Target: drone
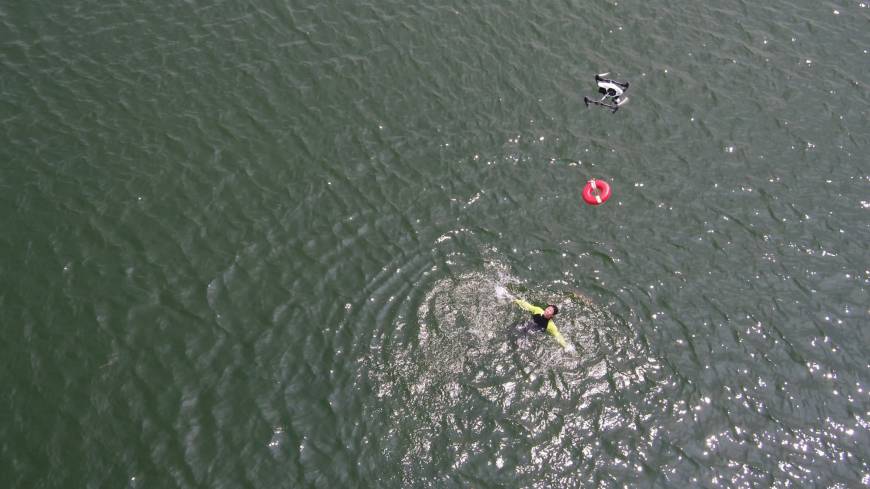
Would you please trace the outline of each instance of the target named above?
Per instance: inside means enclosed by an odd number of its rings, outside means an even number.
[[[591,104],[609,108],[612,112],[616,112],[620,106],[628,102],[629,98],[623,94],[629,89],[629,82],[622,82],[604,78],[610,73],[595,74],[595,80],[598,86],[598,92],[603,96],[598,100],[594,100],[584,96],[584,102],[587,107]]]

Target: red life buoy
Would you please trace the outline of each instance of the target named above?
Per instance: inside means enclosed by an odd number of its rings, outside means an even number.
[[[599,205],[607,201],[611,195],[611,188],[609,184],[602,180],[591,179],[584,188],[582,192],[582,197],[585,202],[590,205]]]

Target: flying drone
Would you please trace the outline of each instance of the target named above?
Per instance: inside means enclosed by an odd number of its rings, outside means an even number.
[[[598,87],[598,92],[603,96],[598,100],[591,99],[588,97],[584,97],[584,102],[587,107],[591,104],[608,108],[615,112],[630,99],[624,95],[629,87],[629,82],[622,82],[604,78],[610,73],[595,74],[595,80]]]

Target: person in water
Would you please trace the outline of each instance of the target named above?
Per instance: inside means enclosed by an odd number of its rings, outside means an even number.
[[[543,330],[555,338],[562,348],[569,349],[568,345],[557,328],[552,319],[558,312],[558,307],[552,304],[548,305],[544,308],[537,307],[521,299],[514,299],[513,302],[523,309],[532,313],[532,323],[530,323],[523,329],[527,331],[532,329]]]

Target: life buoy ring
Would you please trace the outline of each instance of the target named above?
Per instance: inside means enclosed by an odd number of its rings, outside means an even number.
[[[587,183],[582,192],[582,199],[588,204],[593,206],[602,204],[610,198],[611,194],[611,188],[609,184],[602,180],[591,179]]]

